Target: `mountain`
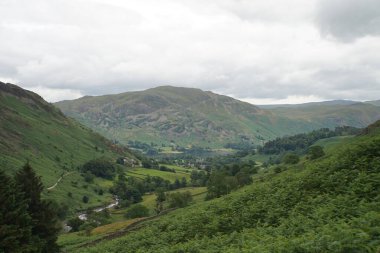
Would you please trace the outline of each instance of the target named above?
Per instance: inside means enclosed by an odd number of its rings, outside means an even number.
[[[298,120],[303,121],[320,128],[325,127],[331,128],[336,126],[340,126],[344,125],[358,127],[364,127],[372,123],[380,118],[380,111],[378,107],[373,104],[342,100],[344,101],[332,101],[312,103],[303,104],[290,106],[291,107],[277,107],[269,109],[274,115],[285,117],[292,120]]]
[[[371,104],[376,106],[380,106],[380,100],[376,100],[374,101],[366,101],[365,103]]]
[[[176,210],[166,215],[138,222],[134,226],[107,236],[102,240],[95,236],[92,243],[79,247],[70,252],[92,253],[99,252],[231,252],[327,252],[335,253],[348,252],[362,252],[375,253],[380,251],[379,235],[380,231],[380,162],[380,121],[363,131],[366,133],[336,145],[328,154],[315,160],[305,160],[295,165],[281,164],[253,177],[253,183],[223,197]]]
[[[125,148],[118,147],[103,137],[73,120],[66,117],[59,109],[43,100],[39,95],[21,88],[15,85],[0,82],[0,167],[8,173],[12,174],[28,161],[42,179],[46,189],[43,196],[67,203],[71,207],[82,208],[97,205],[112,199],[108,192],[101,196],[93,191],[103,187],[96,184],[88,185],[78,171],[77,167],[94,158],[105,157],[116,160],[119,156],[127,156],[132,157]],[[82,198],[85,194],[90,200],[88,204],[83,203]],[[68,193],[72,193],[69,198]]]
[[[235,143],[250,142],[256,144],[261,144],[263,140],[268,140],[280,136],[306,132],[323,127],[333,127],[343,125],[350,125],[358,127],[363,127],[380,118],[380,113],[375,106],[353,103],[348,105],[344,102],[325,105],[315,105],[302,108],[284,108],[264,109],[229,97],[198,89],[163,86],[142,91],[130,92],[115,95],[97,96],[93,97],[89,96],[74,100],[59,102],[55,104],[67,115],[76,119],[82,123],[108,137],[126,144],[128,141],[135,140],[147,143],[169,145],[173,142],[178,145],[185,147],[190,145],[217,148],[221,147],[228,143]]]
[[[360,102],[349,100],[332,100],[330,101],[317,102],[313,102],[298,104],[278,104],[260,105],[256,105],[260,108],[266,109],[281,108],[298,108],[303,107],[322,106],[322,105],[329,106],[333,106],[350,105],[358,103],[360,103]]]

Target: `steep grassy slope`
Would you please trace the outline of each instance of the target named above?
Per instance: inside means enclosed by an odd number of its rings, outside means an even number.
[[[379,252],[380,246],[380,122],[367,129],[366,134],[352,139],[349,144],[337,146],[333,153],[323,158],[288,167],[285,171],[278,173],[270,171],[260,178],[256,178],[253,184],[224,197],[176,211],[158,220],[146,224],[138,230],[131,232],[120,238],[77,250],[77,252],[245,252],[275,253],[286,252]]]
[[[115,159],[119,156],[129,156],[128,152],[116,146],[98,134],[74,121],[65,117],[58,109],[46,102],[36,94],[11,84],[0,83],[0,167],[10,173],[20,168],[27,160],[42,178],[45,187],[50,189],[45,191],[45,196],[66,203],[71,207],[82,208],[92,205],[98,205],[102,202],[111,200],[111,196],[107,193],[100,196],[93,191],[100,186],[94,184],[89,186],[79,174],[76,168],[91,159],[103,156]],[[84,195],[90,196],[90,200],[88,204],[81,203]],[[72,192],[72,197],[68,197],[68,192]],[[62,175],[64,177],[57,183]]]
[[[65,113],[108,137],[125,143],[129,140],[136,140],[149,143],[168,144],[172,141],[181,146],[195,145],[199,146],[220,147],[227,143],[239,143],[246,140],[260,145],[262,141],[287,134],[293,134],[310,131],[314,129],[327,126],[332,127],[344,124],[348,124],[356,126],[365,126],[380,118],[380,113],[371,111],[367,113],[367,107],[360,110],[353,110],[340,107],[335,113],[340,120],[331,117],[331,113],[326,113],[321,117],[309,117],[301,116],[297,118],[292,114],[280,113],[263,110],[253,105],[224,96],[196,89],[165,86],[142,91],[95,97],[85,97],[71,101],[63,101],[55,104]]]

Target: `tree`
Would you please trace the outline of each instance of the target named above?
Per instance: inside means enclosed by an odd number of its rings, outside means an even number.
[[[174,189],[177,189],[181,187],[181,184],[178,178],[176,178],[174,184]]]
[[[69,220],[68,219],[67,225],[71,227],[71,231],[74,232],[79,231],[80,227],[80,226],[84,224],[84,221],[78,218],[79,217],[74,217],[76,218],[73,218]]]
[[[128,209],[125,215],[126,218],[134,218],[145,217],[149,215],[149,209],[146,207],[140,204],[135,204],[137,205],[134,205]]]
[[[24,199],[28,204],[28,212],[32,219],[32,234],[37,237],[34,241],[38,248],[37,252],[58,252],[59,248],[56,242],[61,227],[59,221],[56,209],[51,201],[41,199],[41,194],[43,190],[43,185],[40,178],[35,173],[28,162],[21,170],[16,173],[15,178],[16,184],[24,195]]]
[[[5,252],[28,252],[33,250],[32,239],[32,221],[30,216],[27,211],[27,201],[23,198],[22,194],[15,185],[11,178],[6,175],[1,169],[0,172],[0,222],[1,226],[0,233],[0,251]]]
[[[325,155],[324,151],[322,147],[318,145],[314,145],[316,146],[311,146],[308,150],[307,154],[308,159],[313,160],[314,160],[321,157]]]
[[[177,207],[184,207],[188,205],[189,205],[192,200],[192,196],[190,192],[188,191],[184,192],[175,192],[168,195],[169,208],[170,207],[172,208]]]
[[[230,193],[230,192],[238,187],[238,182],[236,178],[236,177],[227,175],[223,172],[218,171],[211,173],[207,186],[207,190],[208,190],[206,198],[209,199],[215,198]]]
[[[187,181],[185,177],[182,177],[181,182],[181,187],[186,187],[187,185]]]
[[[142,195],[140,191],[135,187],[132,185],[126,183],[125,178],[121,177],[119,177],[119,179],[116,183],[111,189],[111,193],[118,196],[122,201],[128,200],[128,202],[135,203],[142,201]]]
[[[89,201],[89,197],[85,195],[82,197],[83,204],[84,203],[88,203]]]
[[[283,158],[283,160],[282,158],[283,163],[288,164],[297,164],[299,161],[300,160],[298,155],[293,153],[287,153]]]
[[[163,188],[160,188],[156,189],[156,206],[155,210],[158,215],[163,209],[163,203],[166,199],[166,197],[165,192]]]
[[[83,175],[84,178],[87,183],[92,183],[94,179],[94,175],[89,171],[86,171]]]
[[[203,171],[199,171],[193,170],[191,173],[190,177],[191,181],[191,185],[194,186],[205,186],[207,182],[208,178],[207,174]]]
[[[237,176],[235,176],[240,187],[241,186],[248,185],[252,183],[253,181],[250,175],[249,174],[242,171],[239,172],[235,175]]]
[[[89,161],[82,166],[82,170],[84,173],[89,172],[98,177],[109,179],[112,179],[115,174],[115,170],[116,171],[114,166],[110,161],[105,158],[100,158]]]

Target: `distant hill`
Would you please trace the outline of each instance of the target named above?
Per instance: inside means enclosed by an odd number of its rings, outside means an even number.
[[[87,184],[77,170],[77,167],[92,159],[103,156],[116,160],[120,156],[133,156],[128,151],[113,144],[108,140],[84,126],[71,119],[67,118],[59,109],[45,101],[35,93],[25,90],[15,85],[0,82],[0,167],[10,175],[23,166],[27,160],[42,178],[45,188],[45,196],[70,205],[77,208],[98,205],[102,202],[111,200],[111,196],[107,191],[104,195],[100,196],[94,192],[95,188],[102,187],[95,184],[91,185]],[[81,198],[85,195],[91,199],[87,205],[83,203]],[[61,175],[63,179],[55,186]],[[70,191],[72,196],[67,196]],[[52,190],[46,190],[50,186]]]
[[[263,109],[245,102],[199,89],[164,86],[142,91],[93,97],[88,96],[74,100],[55,103],[64,113],[110,138],[126,143],[130,140],[137,140],[142,142],[169,145],[173,142],[178,145],[185,146],[193,145],[208,147],[221,147],[228,143],[250,142],[256,144],[260,144],[264,141],[280,136],[306,132],[323,127],[332,127],[344,125],[363,127],[380,118],[380,113],[375,106],[364,104],[357,105],[353,102],[342,102],[325,105],[313,105],[302,108],[285,108]]]
[[[335,106],[350,105],[358,103],[360,103],[360,102],[348,100],[333,100],[329,101],[317,102],[313,102],[298,104],[280,104],[260,105],[256,105],[260,108],[266,109],[281,108],[300,108],[318,106]]]
[[[290,107],[277,107],[269,109],[273,114],[291,119],[304,121],[315,126],[333,128],[331,127],[347,125],[347,126],[362,127],[372,123],[380,118],[380,111],[378,107],[372,104],[352,101],[346,101],[332,101],[294,105]]]
[[[366,101],[365,103],[371,104],[376,106],[380,106],[380,100],[376,100],[374,101]]]

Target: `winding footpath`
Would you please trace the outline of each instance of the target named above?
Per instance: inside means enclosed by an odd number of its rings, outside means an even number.
[[[47,188],[47,190],[51,190],[55,188],[58,184],[64,177],[69,175],[75,172],[69,172],[65,174],[60,177],[55,184],[50,187]]]

